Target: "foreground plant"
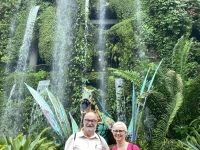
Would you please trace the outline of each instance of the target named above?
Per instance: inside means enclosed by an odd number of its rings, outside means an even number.
[[[41,139],[42,134],[51,128],[46,128],[35,138],[32,136],[28,136],[28,137],[22,133],[20,134],[15,138],[4,136],[3,135],[4,139],[5,140],[1,140],[0,145],[0,150],[56,150],[56,147],[58,147],[58,145],[53,145],[53,142],[45,142],[46,138],[43,138]]]
[[[184,144],[184,146],[188,147],[184,149],[186,149],[191,150],[189,149],[194,150],[199,150],[200,148],[200,117],[197,117],[199,118],[193,120],[190,124],[189,126],[189,130],[190,132],[188,133],[185,141],[179,141]]]

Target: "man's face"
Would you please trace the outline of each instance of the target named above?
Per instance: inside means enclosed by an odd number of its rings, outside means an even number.
[[[95,114],[93,113],[87,113],[84,118],[84,131],[89,132],[95,132],[96,128],[98,121],[97,123],[97,118]]]

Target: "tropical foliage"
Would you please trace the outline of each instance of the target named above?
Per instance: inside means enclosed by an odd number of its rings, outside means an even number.
[[[5,139],[1,140],[0,147],[1,150],[45,150],[43,149],[50,150],[55,150],[58,145],[56,145],[52,142],[48,142],[45,137],[41,139],[42,134],[46,131],[50,129],[51,128],[46,128],[36,137],[30,136],[26,137],[28,136],[21,134],[19,135],[15,138],[4,136],[4,138]]]
[[[186,139],[185,138],[184,142],[182,141],[179,142],[183,143],[188,149],[192,149],[196,150],[200,149],[200,133],[199,135],[200,127],[199,125],[200,121],[200,117],[199,117],[195,119],[189,124],[188,129],[188,131]]]
[[[145,0],[141,1],[135,0],[108,0],[90,0],[88,6],[89,13],[85,5],[85,1],[79,0],[73,0],[73,5],[69,2],[69,9],[74,8],[72,23],[73,34],[70,47],[65,46],[64,51],[70,49],[69,60],[64,61],[60,64],[67,64],[67,77],[64,81],[64,98],[60,99],[66,112],[70,112],[73,117],[78,123],[80,120],[80,113],[79,103],[82,93],[81,88],[85,86],[95,91],[98,100],[101,95],[105,95],[105,109],[116,121],[117,117],[116,109],[117,109],[115,89],[115,78],[120,77],[124,79],[124,101],[126,108],[126,114],[127,122],[131,122],[132,116],[132,98],[134,97],[133,90],[137,96],[134,103],[141,106],[146,102],[140,114],[142,119],[138,124],[138,138],[136,142],[142,149],[200,149],[199,134],[200,99],[199,95],[200,91],[199,85],[200,81],[200,8],[200,0]],[[48,133],[41,131],[49,125],[49,124],[33,98],[25,87],[17,89],[21,94],[21,98],[17,99],[17,93],[10,97],[16,79],[23,77],[23,81],[36,90],[39,80],[51,79],[53,62],[52,54],[55,47],[55,43],[59,45],[55,39],[57,24],[56,12],[58,11],[57,0],[38,0],[34,1],[24,0],[2,0],[0,4],[0,117],[0,136],[5,135],[3,141],[1,139],[1,148],[12,149],[11,147],[24,147],[27,145],[36,147],[45,144],[56,149],[55,143],[59,143],[62,148],[66,139],[59,141],[58,134],[51,129]],[[38,52],[37,65],[28,67],[26,72],[15,72],[19,58],[19,50],[22,44],[29,12],[31,8],[29,7],[34,3],[40,6],[35,23],[33,31],[33,39],[31,42],[31,50],[35,49]],[[109,13],[105,16],[109,19],[116,21],[116,23],[108,26],[107,30],[101,30],[94,22],[99,19],[100,3],[105,3],[104,7]],[[105,91],[100,89],[99,83],[103,80],[99,78],[98,72],[100,59],[98,57],[101,53],[105,58]],[[102,54],[97,45],[100,32],[105,38],[105,50]],[[141,89],[147,89],[151,83],[156,67],[162,59],[162,64],[156,74],[150,90],[142,93]],[[44,139],[40,139],[43,132],[47,138],[47,141],[53,141],[54,143],[48,144]],[[68,22],[64,22],[62,25],[68,27]],[[63,13],[68,17],[67,8]],[[9,138],[10,134],[16,134],[13,138]],[[68,38],[64,38],[59,41],[68,41]],[[59,93],[50,87],[54,94]],[[15,131],[10,131],[15,124]],[[36,138],[28,136],[32,133]],[[20,120],[15,116],[21,116]],[[145,79],[146,85],[142,84]],[[43,98],[48,97],[47,93]]]

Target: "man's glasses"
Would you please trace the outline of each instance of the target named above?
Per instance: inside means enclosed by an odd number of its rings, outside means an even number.
[[[113,130],[113,132],[118,133],[119,132],[120,133],[125,132],[125,130]]]
[[[85,122],[90,123],[88,122],[95,123],[97,122],[97,120],[94,120],[84,119]]]

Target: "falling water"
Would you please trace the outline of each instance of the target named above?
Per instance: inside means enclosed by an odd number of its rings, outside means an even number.
[[[142,61],[145,55],[143,44],[142,40],[141,29],[142,21],[141,8],[141,4],[140,0],[135,0],[135,6],[134,4],[135,9],[133,10],[135,10],[136,20],[136,35],[139,37],[135,40],[137,40],[136,42],[137,44],[139,57]]]
[[[100,83],[99,87],[101,91],[100,95],[101,99],[101,101],[104,107],[105,107],[105,96],[106,86],[105,75],[106,71],[105,58],[104,54],[105,52],[105,42],[104,33],[103,35],[105,28],[105,17],[106,9],[105,5],[101,0],[100,4],[99,19],[99,27],[98,40],[97,45],[98,55],[99,59],[98,57],[99,65],[98,72],[98,76]]]
[[[40,6],[34,6],[36,7],[32,7],[29,14],[28,20],[26,26],[24,38],[22,44],[22,46],[20,47],[18,63],[17,62],[17,67],[16,71],[25,71],[27,68],[29,52],[31,44],[32,38],[32,36],[34,25],[36,18],[39,7]]]
[[[74,36],[74,28],[73,20],[76,10],[76,3],[70,0],[59,0],[57,3],[57,8],[56,12],[57,20],[56,25],[54,49],[53,58],[52,72],[51,81],[51,85],[52,91],[58,99],[59,98],[62,103],[64,99],[64,94],[66,89],[66,82],[69,82],[68,74],[70,68],[68,67],[70,63],[69,60],[70,60],[70,56],[72,52],[73,45],[72,41]],[[65,96],[65,97],[69,97],[67,96]]]
[[[83,78],[85,75],[85,73],[87,69],[86,67],[87,65],[86,66],[87,57],[86,59],[87,55],[87,48],[88,50],[87,46],[88,42],[87,44],[88,29],[88,22],[89,8],[89,0],[85,0],[85,24],[84,37],[85,41],[84,48],[84,57],[83,72]],[[83,84],[83,88],[85,85],[85,81]]]
[[[24,37],[22,42],[22,46],[20,47],[19,54],[19,58],[17,64],[17,66],[15,72],[16,74],[14,80],[14,84],[12,88],[8,99],[7,102],[1,122],[1,127],[0,131],[1,133],[5,133],[8,135],[16,136],[20,133],[22,128],[22,124],[21,120],[23,119],[22,117],[23,111],[22,106],[21,108],[23,102],[21,101],[23,98],[24,93],[23,92],[24,77],[27,67],[28,60],[29,56],[29,52],[31,44],[34,25],[39,7],[40,6],[34,6],[30,10],[26,26]]]
[[[12,87],[12,88],[9,95],[8,102],[12,101],[11,100],[11,97],[14,93],[16,85],[15,83]]]
[[[26,71],[28,64],[30,48],[32,40],[32,38],[33,30],[37,14],[38,10],[39,10],[39,6],[36,6],[32,7],[29,13],[29,14],[26,26],[24,37],[22,42],[22,46],[20,48],[19,52],[19,56],[16,69],[15,72],[18,74],[18,73],[20,74],[15,76],[14,81],[16,85],[18,94],[17,95],[17,99],[15,96],[15,100],[17,101],[21,101],[19,100],[23,99],[23,90],[22,90],[24,86],[24,80],[25,82],[24,76],[25,78]],[[15,92],[14,94],[16,94]]]
[[[86,30],[88,26],[87,25],[88,21],[89,7],[89,0],[85,0],[85,28]]]

